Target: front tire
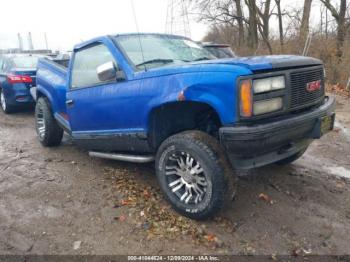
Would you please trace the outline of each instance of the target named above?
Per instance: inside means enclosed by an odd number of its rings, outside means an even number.
[[[5,95],[3,92],[3,91],[0,87],[0,99],[1,107],[5,114],[9,114],[14,112],[14,108],[12,106],[8,105]]]
[[[43,146],[48,147],[53,147],[57,146],[61,143],[63,135],[63,130],[58,124],[51,111],[49,103],[46,98],[40,97],[37,102],[35,109],[36,130],[38,135],[39,140]]]
[[[156,158],[156,172],[160,187],[175,210],[187,217],[199,220],[208,218],[218,212],[224,203],[229,185],[234,178],[231,167],[224,153],[217,140],[205,133],[198,131],[186,131],[170,137],[163,142],[158,150]]]

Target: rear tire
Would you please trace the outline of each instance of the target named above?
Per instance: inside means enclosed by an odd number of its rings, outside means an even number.
[[[174,209],[183,215],[193,219],[202,220],[210,217],[217,213],[223,205],[229,192],[228,191],[232,182],[235,181],[231,166],[217,140],[205,133],[198,131],[186,131],[170,137],[163,142],[159,148],[156,157],[156,167],[157,177],[161,188]]]
[[[295,154],[289,157],[276,162],[277,165],[287,165],[292,163],[300,158],[306,151],[308,147],[304,148],[306,149],[303,149]]]
[[[58,124],[51,111],[49,103],[47,99],[43,97],[40,97],[37,102],[35,109],[36,130],[38,135],[39,140],[43,146],[48,147],[54,147],[60,145],[63,135],[63,130]]]
[[[7,103],[6,98],[3,92],[2,88],[0,88],[0,97],[1,107],[2,109],[5,114],[9,114],[14,112],[14,108]]]

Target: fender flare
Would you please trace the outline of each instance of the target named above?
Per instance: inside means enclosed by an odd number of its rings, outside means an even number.
[[[53,102],[53,98],[51,94],[44,88],[43,89],[40,85],[38,86],[37,87],[36,93],[37,99],[42,96],[46,97],[49,101],[50,105],[52,108],[53,112],[56,112],[56,110],[55,106]]]

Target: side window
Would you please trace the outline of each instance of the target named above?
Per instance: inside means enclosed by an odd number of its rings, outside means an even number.
[[[106,46],[102,44],[98,44],[79,51],[75,54],[73,67],[72,72],[72,76],[71,87],[72,89],[76,88],[87,87],[97,85],[103,83],[99,79],[96,71],[97,67],[105,63],[113,61],[117,67],[117,64],[114,58]]]

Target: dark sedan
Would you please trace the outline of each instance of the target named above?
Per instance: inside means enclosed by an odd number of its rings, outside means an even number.
[[[26,54],[12,54],[10,55],[6,55],[0,56],[0,90],[1,106],[2,110],[6,113],[10,113],[22,108],[30,106],[34,104],[34,101],[30,93],[30,89],[36,85],[36,70],[38,59],[41,56]]]
[[[216,57],[220,59],[223,58],[232,58],[236,57],[236,55],[233,51],[229,45],[225,44],[218,44],[210,42],[205,42],[201,44],[203,45],[202,46],[213,55]]]

